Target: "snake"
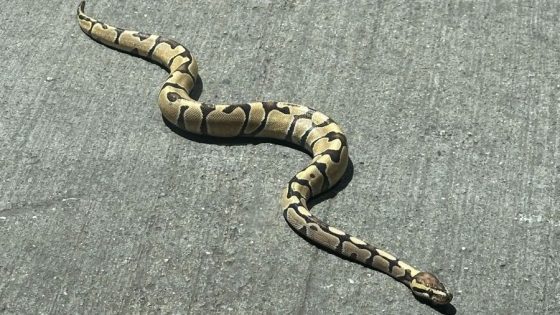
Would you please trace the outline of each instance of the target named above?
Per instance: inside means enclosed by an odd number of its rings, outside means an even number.
[[[349,164],[349,155],[347,138],[337,123],[326,115],[310,107],[287,102],[266,101],[237,104],[216,104],[200,102],[192,97],[191,93],[199,77],[197,62],[188,49],[174,40],[160,36],[111,26],[84,14],[85,1],[81,1],[77,10],[77,17],[81,30],[95,41],[117,50],[151,61],[168,70],[169,74],[158,94],[158,102],[163,118],[178,128],[194,135],[225,138],[250,137],[278,140],[300,148],[312,157],[311,162],[291,179],[282,192],[281,203],[285,220],[295,232],[308,241],[327,251],[351,261],[384,273],[407,286],[418,300],[428,304],[441,305],[449,304],[453,296],[433,273],[419,270],[389,253],[326,223],[310,212],[307,203],[311,198],[329,190],[341,180]]]

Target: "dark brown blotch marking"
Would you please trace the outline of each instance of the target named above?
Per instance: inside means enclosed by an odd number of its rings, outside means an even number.
[[[291,112],[290,111],[289,107],[284,107],[280,108],[277,102],[262,102],[263,109],[265,113],[264,112],[264,117],[259,126],[252,132],[247,134],[247,135],[252,136],[254,136],[261,132],[266,126],[268,121],[269,114],[273,111],[275,110],[280,112],[284,114],[288,114]]]
[[[152,35],[145,33],[141,32],[137,32],[132,34],[133,37],[136,37],[140,39],[140,41],[143,41],[149,38]]]
[[[179,89],[186,92],[188,95],[188,93],[187,89],[183,86],[179,84],[171,82],[165,82],[161,89],[162,90],[166,87],[172,87],[176,89]],[[170,93],[172,93],[171,91]]]
[[[186,105],[184,105],[180,107],[180,111],[179,116],[177,120],[177,126],[183,129],[184,131],[186,128],[186,126],[184,116],[185,111],[190,107]]]
[[[291,123],[287,133],[285,139],[286,140],[290,142],[292,141],[293,133],[297,124],[297,122],[301,119],[306,119],[311,120],[312,116],[315,111],[310,109],[311,110],[309,110],[303,114],[299,115],[294,115]],[[306,133],[309,131],[308,129]]]
[[[313,195],[313,190],[309,181],[305,179],[301,179],[297,177],[297,175],[292,178],[288,184],[288,192],[287,197],[288,199],[292,197],[292,196],[296,196],[299,200],[303,199],[303,195],[298,191],[293,189],[292,187],[292,183],[298,183],[299,185],[307,187],[309,190],[311,195]]]
[[[202,114],[202,119],[200,128],[200,133],[204,135],[208,134],[207,118],[209,114],[215,110],[216,110],[216,106],[213,104],[206,103],[202,103],[201,102],[200,107]]]

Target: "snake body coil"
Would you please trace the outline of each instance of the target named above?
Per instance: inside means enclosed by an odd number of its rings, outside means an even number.
[[[356,262],[388,274],[409,287],[415,296],[435,304],[448,304],[453,297],[435,276],[427,272],[421,272],[390,254],[340,230],[326,224],[308,211],[307,200],[329,189],[341,179],[348,165],[348,148],[346,138],[340,128],[332,119],[317,111],[301,105],[281,102],[256,102],[236,105],[200,103],[189,96],[196,80],[198,71],[196,61],[185,47],[172,40],[157,36],[110,26],[86,15],[84,11],[85,2],[81,1],[77,11],[77,16],[81,29],[94,40],[111,47],[155,62],[169,70],[170,74],[160,91],[158,101],[163,116],[170,122],[182,129],[195,134],[222,137],[258,137],[279,139],[301,146],[313,156],[311,163],[290,180],[282,195],[282,204],[286,221],[297,233],[316,244]]]

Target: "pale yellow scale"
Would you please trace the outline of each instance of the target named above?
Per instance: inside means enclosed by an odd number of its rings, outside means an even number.
[[[266,122],[266,126],[258,135],[259,137],[277,139],[283,139],[288,132],[288,130],[293,118],[293,116],[289,114],[285,114],[279,111],[274,110],[274,111],[269,112]]]
[[[371,257],[372,253],[368,250],[359,248],[354,244],[346,241],[347,242],[343,242],[342,246],[342,250],[345,255],[349,257],[353,254],[354,254],[356,258],[359,262],[364,263]]]
[[[332,234],[326,232],[321,229],[318,224],[312,223],[308,223],[306,231],[308,236],[316,241],[322,245],[332,250],[336,249],[340,243],[340,239],[336,236]]]
[[[240,134],[244,122],[246,117],[244,111],[240,107],[236,108],[230,113],[223,112],[228,105],[216,105],[216,109],[208,114],[206,123],[207,127],[207,131],[209,135],[219,137],[226,137]],[[190,124],[190,121],[186,122]]]

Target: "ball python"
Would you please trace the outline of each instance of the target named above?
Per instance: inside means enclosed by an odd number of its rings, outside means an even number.
[[[452,295],[434,275],[428,272],[420,271],[385,251],[327,224],[308,211],[307,200],[328,190],[339,182],[346,170],[349,160],[347,139],[338,124],[324,114],[306,106],[284,102],[254,102],[242,104],[214,104],[199,102],[189,95],[198,77],[197,64],[190,51],[176,41],[159,36],[111,26],[84,14],[85,0],[78,5],[77,16],[80,28],[92,39],[107,46],[157,63],[170,72],[159,93],[158,102],[163,117],[177,127],[193,134],[218,137],[250,137],[269,138],[286,141],[302,148],[313,156],[311,162],[291,179],[282,193],[283,216],[292,229],[311,242],[339,256],[387,274],[408,287],[419,300],[438,305],[451,303]]]

